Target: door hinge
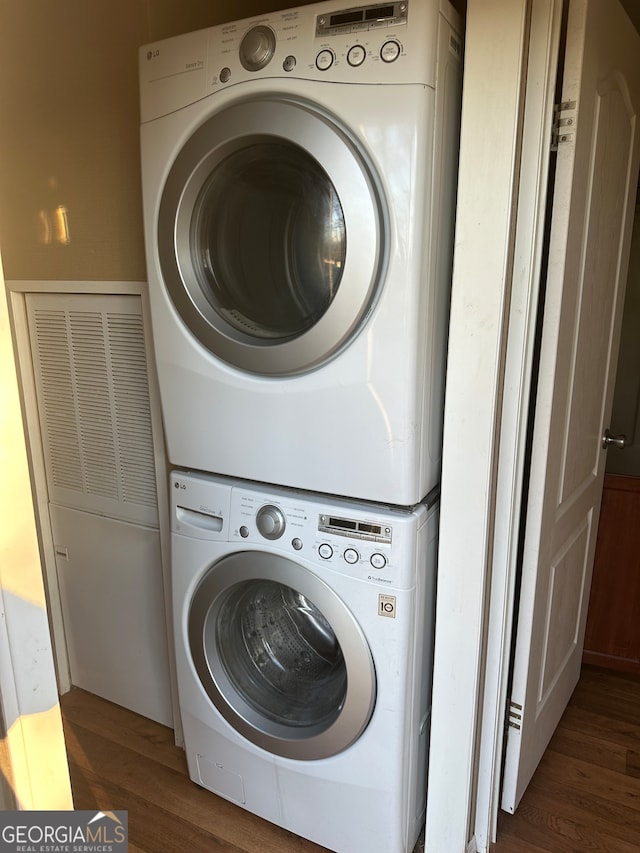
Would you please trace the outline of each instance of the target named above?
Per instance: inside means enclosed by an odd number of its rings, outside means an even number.
[[[576,117],[577,105],[575,100],[571,101],[565,101],[554,105],[551,141],[551,150],[557,152],[559,145],[573,141],[575,132]]]
[[[505,723],[505,729],[510,727],[519,730],[521,729],[522,715],[523,706],[510,700],[508,701]]]

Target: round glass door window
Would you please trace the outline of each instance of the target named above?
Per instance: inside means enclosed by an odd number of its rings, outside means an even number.
[[[304,759],[315,759],[338,753],[357,739],[371,718],[375,694],[375,678],[370,651],[357,623],[339,597],[321,580],[293,562],[260,552],[230,555],[209,571],[196,591],[189,614],[189,643],[196,670],[209,697],[225,718],[245,737],[275,754]],[[289,582],[276,579],[284,572]],[[238,572],[247,576],[239,581]]]
[[[347,685],[346,665],[340,645],[329,623],[314,604],[294,589],[271,581],[255,581],[238,585],[232,589],[218,616],[213,637],[224,672],[238,694],[255,710],[267,719],[286,726],[327,728],[338,716],[344,704]]]
[[[372,166],[350,135],[326,114],[302,101],[270,97],[239,102],[210,117],[188,140],[172,165],[162,194],[158,220],[158,253],[164,286],[183,321],[200,343],[216,356],[241,369],[263,375],[289,375],[312,369],[339,351],[362,326],[373,305],[385,263],[385,217],[382,194]]]
[[[261,339],[288,339],[306,332],[325,314],[340,285],[346,254],[346,235],[343,210],[334,186],[320,165],[297,146],[284,142],[265,142],[249,145],[231,155],[218,165],[204,185],[194,206],[190,239],[190,252],[199,287],[219,314],[235,329]]]

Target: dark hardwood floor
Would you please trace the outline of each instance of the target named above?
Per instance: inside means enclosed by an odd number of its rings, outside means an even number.
[[[494,853],[636,853],[640,850],[640,677],[585,666],[579,683],[560,724],[515,814],[500,813],[497,845],[493,849]]]
[[[130,853],[185,853],[319,853],[324,849],[262,820],[194,785],[188,778],[183,751],[173,744],[173,731],[76,688],[61,699],[75,806],[79,809],[129,810]],[[640,678],[586,667],[569,707],[515,816],[501,813],[496,853],[636,853],[640,850]],[[431,853],[462,853],[458,851],[427,851]]]

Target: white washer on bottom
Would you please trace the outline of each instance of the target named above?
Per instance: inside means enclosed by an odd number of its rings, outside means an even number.
[[[270,821],[340,853],[407,853],[412,850],[424,821],[430,705],[437,522],[437,506],[427,501],[408,511],[189,473],[172,473],[172,585],[179,698],[190,777],[199,784]]]

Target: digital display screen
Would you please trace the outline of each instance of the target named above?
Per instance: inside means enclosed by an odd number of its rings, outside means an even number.
[[[368,21],[382,19],[392,17],[394,16],[394,6],[390,5],[391,6],[383,6],[365,10],[365,20]]]
[[[353,23],[357,23],[363,21],[363,14],[361,9],[353,12],[349,12],[332,15],[330,18],[330,26],[336,26]]]
[[[326,516],[321,514],[318,519],[318,530],[325,532],[352,538],[368,539],[373,541],[391,543],[392,535],[391,527],[383,524],[334,516]]]
[[[354,521],[346,520],[344,519],[330,518],[329,523],[332,526],[338,527],[342,529],[346,529],[357,530],[357,523]]]
[[[379,525],[377,525],[361,522],[359,525],[359,530],[363,532],[375,534],[381,534],[381,529]]]

